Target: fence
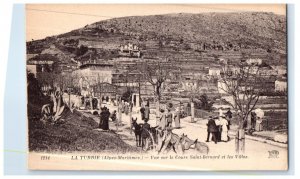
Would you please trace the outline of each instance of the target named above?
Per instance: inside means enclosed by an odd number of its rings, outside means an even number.
[[[288,120],[287,111],[276,111],[272,110],[270,111],[266,111],[265,114],[264,119],[262,125],[264,130],[278,130],[287,129],[288,127]]]
[[[273,131],[276,130],[287,130],[288,128],[288,123],[287,119],[275,119],[267,118],[262,122],[263,130]]]

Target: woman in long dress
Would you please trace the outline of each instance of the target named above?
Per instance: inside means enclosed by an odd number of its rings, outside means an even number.
[[[222,131],[221,134],[221,141],[227,142],[228,140],[228,122],[225,117],[226,116],[221,116],[220,123]]]
[[[262,124],[263,120],[259,117],[257,117],[255,129],[255,131],[262,131],[263,129]]]
[[[179,108],[176,108],[174,119],[175,125],[176,128],[180,128],[180,112]]]

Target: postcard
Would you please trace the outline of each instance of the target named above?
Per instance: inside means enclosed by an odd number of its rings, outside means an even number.
[[[287,17],[286,4],[126,4],[26,4],[26,50],[28,145],[28,170],[90,170],[113,171],[189,171],[288,170],[288,151],[287,58]]]

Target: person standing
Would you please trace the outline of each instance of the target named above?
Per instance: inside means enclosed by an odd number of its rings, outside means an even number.
[[[217,137],[217,135],[218,129],[216,124],[215,121],[212,116],[209,116],[209,119],[207,125],[207,138],[206,142],[209,142],[210,136],[211,133],[212,135],[212,139],[215,143],[216,145],[218,140]]]
[[[115,109],[112,114],[111,112],[110,118],[111,118],[113,122],[115,122],[117,117],[116,114],[117,116],[116,112],[117,113]]]
[[[252,132],[252,127],[251,118],[251,114],[248,114],[247,118],[247,122],[246,129],[248,134],[251,134]]]
[[[256,113],[255,112],[251,112],[251,126],[252,130],[254,130],[256,125]]]
[[[226,112],[225,116],[229,118],[230,121],[232,118],[232,113],[230,108],[229,107],[227,112]]]
[[[228,123],[228,127],[227,125],[228,130],[230,130],[230,128],[232,117],[232,113],[230,108],[228,108],[228,110],[225,114],[226,119]]]
[[[180,128],[180,111],[179,107],[177,107],[175,112],[174,119],[175,126],[176,128]]]
[[[145,109],[143,105],[140,109],[141,116],[141,120],[144,120],[145,116]]]
[[[160,109],[160,119],[159,128],[162,130],[164,130],[166,126],[166,119],[165,110],[164,109]]]
[[[173,115],[171,111],[172,105],[170,102],[168,105],[168,110],[167,108],[168,111],[166,115],[166,119],[167,125],[165,126],[169,127],[173,127],[172,126]]]
[[[150,112],[149,103],[147,103],[145,107],[144,117],[145,118],[143,119],[148,121],[150,116]]]
[[[220,122],[221,130],[222,131],[221,134],[221,141],[227,142],[228,140],[228,121],[227,121],[225,116],[221,116]]]
[[[122,107],[123,109],[122,104],[123,103],[119,102],[118,107],[118,112],[117,125],[119,125],[122,121]]]
[[[126,102],[124,104],[124,111],[127,116],[129,113],[129,104],[130,103]]]
[[[149,147],[150,130],[151,126],[150,128],[150,123],[149,125],[147,118],[146,120],[145,118],[144,123],[142,127],[142,132],[141,136],[142,140],[142,148],[143,150],[147,150]]]
[[[255,131],[259,131],[258,132],[263,130],[262,122],[263,122],[262,118],[258,117],[257,117],[255,129]]]
[[[102,128],[104,130],[109,130],[109,120],[110,114],[109,109],[105,107],[104,116],[103,115],[104,118]]]
[[[131,135],[133,130],[131,129],[133,128],[132,125],[132,113],[133,105],[131,101],[129,103],[129,115],[130,123],[130,127],[131,131],[130,129],[130,133]]]
[[[105,115],[104,108],[105,107],[101,108],[101,111],[99,116],[100,118],[99,124],[99,128],[101,128],[102,130],[103,126],[102,128],[104,121],[104,117]]]

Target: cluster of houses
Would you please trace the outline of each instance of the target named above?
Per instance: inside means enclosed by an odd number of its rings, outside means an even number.
[[[37,55],[27,54],[27,70],[36,75],[40,73],[49,72],[53,72],[58,69],[62,73],[70,73],[79,83],[73,84],[80,88],[81,92],[86,95],[93,93],[95,95],[104,94],[108,97],[113,98],[118,94],[130,89],[135,92],[147,96],[153,96],[153,86],[144,79],[142,74],[137,69],[136,65],[138,61],[145,60],[140,58],[141,54],[141,51],[138,45],[132,43],[128,43],[119,46],[119,59],[125,58],[130,60],[127,62],[121,60],[117,63],[103,60],[90,60],[83,63],[78,63],[72,58],[70,63],[63,62],[50,55]],[[164,90],[167,94],[174,93],[180,94],[181,92],[196,93],[225,93],[221,89],[222,85],[219,79],[222,74],[222,68],[226,67],[230,68],[232,73],[235,73],[240,68],[227,64],[228,60],[222,59],[218,59],[226,65],[215,64],[214,66],[206,66],[197,70],[181,70],[177,73],[173,75],[172,79],[167,79]],[[286,92],[287,88],[286,71],[286,67],[282,66],[272,66],[266,65],[262,59],[257,58],[255,59],[247,59],[243,62],[258,68],[258,67],[262,68],[261,73],[270,77],[268,81],[261,84],[266,91],[273,91]],[[99,87],[99,84],[105,84],[105,87]],[[103,88],[108,88],[111,89],[105,92]],[[49,88],[49,86],[44,86],[45,90]],[[255,74],[255,69],[251,72]],[[173,63],[171,61],[166,63]]]

